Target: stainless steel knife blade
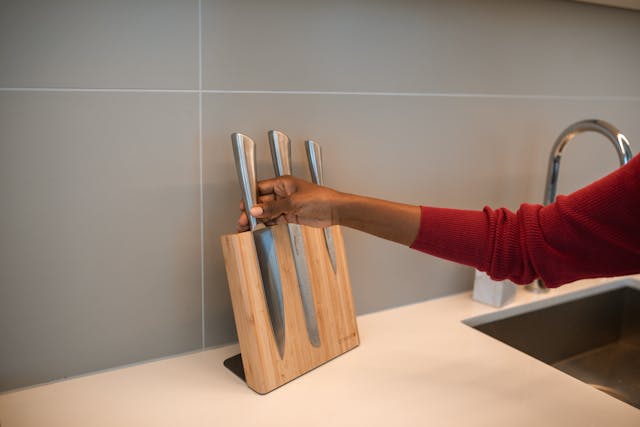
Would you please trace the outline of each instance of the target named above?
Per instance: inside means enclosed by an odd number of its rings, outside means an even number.
[[[300,291],[307,329],[309,339],[313,346],[319,347],[321,345],[318,328],[314,301],[304,244],[304,240],[301,227],[297,224],[288,224],[289,235],[294,258],[297,278]],[[278,131],[272,130],[268,133],[275,172],[277,176],[288,175],[292,175],[290,140],[287,135]]]
[[[323,185],[322,162],[321,149],[319,144],[311,140],[305,141],[305,145],[308,161],[312,179],[312,182],[318,185]],[[337,272],[337,267],[335,247],[330,227],[325,227],[323,230],[325,239],[325,243],[330,260],[334,273]]]
[[[248,136],[235,132],[231,136],[237,172],[242,191],[242,196],[255,244],[259,267],[269,315],[270,322],[280,357],[284,357],[285,339],[285,324],[282,286],[276,248],[272,229],[258,225],[256,218],[250,215],[250,209],[254,204],[257,197],[257,187],[255,153],[255,143]]]

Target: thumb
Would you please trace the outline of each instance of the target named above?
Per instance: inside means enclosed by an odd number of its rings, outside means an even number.
[[[252,207],[250,211],[251,215],[257,218],[265,220],[270,220],[278,217],[291,211],[291,202],[290,198],[283,198],[281,199],[275,200],[256,205]]]

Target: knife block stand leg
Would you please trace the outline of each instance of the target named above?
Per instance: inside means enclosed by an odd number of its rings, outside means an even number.
[[[320,339],[320,347],[313,346],[309,340],[293,256],[286,223],[272,227],[280,270],[284,304],[285,338],[284,357],[280,357],[272,330],[252,233],[248,232],[221,236],[221,241],[236,326],[241,352],[242,367],[247,385],[259,394],[265,394],[357,346],[359,339],[342,235],[339,226],[331,227],[336,251],[337,273],[333,271],[326,247],[322,229],[302,226]],[[231,369],[232,360],[225,364]]]

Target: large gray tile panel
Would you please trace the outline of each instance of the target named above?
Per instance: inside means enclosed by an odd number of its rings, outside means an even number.
[[[640,102],[516,99],[327,95],[239,94],[206,94],[204,98],[205,236],[206,345],[218,345],[233,323],[224,273],[219,236],[234,230],[240,196],[234,169],[229,134],[240,130],[256,139],[259,178],[267,178],[273,175],[266,135],[271,128],[287,132],[293,141],[294,173],[308,178],[302,140],[312,138],[323,145],[325,159],[325,179],[328,185],[343,191],[411,203],[468,209],[482,209],[485,205],[517,209],[522,202],[538,203],[542,200],[548,153],[557,135],[572,122],[589,117],[605,118],[625,131],[631,140],[634,152],[640,151]],[[356,308],[360,314],[470,289],[473,278],[472,269],[436,259],[394,244],[347,229],[345,235]],[[617,158],[609,143],[601,137],[583,135],[567,148],[561,171],[560,193],[585,185],[617,166]]]
[[[7,0],[0,3],[0,87],[130,88],[197,89],[198,76],[198,0],[112,0],[108,1],[92,0],[87,1],[65,0]]]
[[[565,1],[434,1],[412,0],[389,1],[334,0],[313,2],[290,0],[203,0],[203,80],[205,89],[252,90],[414,92],[443,92],[519,94],[637,96],[640,92],[636,77],[640,64],[637,44],[640,39],[640,13]]]
[[[197,97],[189,94],[157,94],[0,93],[0,311],[0,391],[77,374],[201,348],[200,200],[197,131]]]

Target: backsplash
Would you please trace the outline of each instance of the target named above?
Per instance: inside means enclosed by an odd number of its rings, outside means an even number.
[[[230,133],[239,130],[256,140],[259,178],[272,175],[266,131],[277,128],[292,137],[294,173],[308,179],[303,142],[311,137],[323,146],[325,182],[339,190],[411,203],[470,209],[505,206],[515,210],[523,202],[541,202],[548,156],[555,138],[571,123],[588,117],[611,121],[628,136],[634,153],[640,152],[640,85],[637,80],[640,12],[562,1],[293,1],[141,0],[127,1],[12,1],[0,4],[0,265],[0,392],[106,368],[232,343],[236,338],[219,237],[234,232],[240,196],[231,150]],[[359,315],[471,289],[474,271],[345,228],[344,233],[356,308]],[[617,156],[604,137],[584,134],[565,149],[559,193],[571,192],[617,167]]]

